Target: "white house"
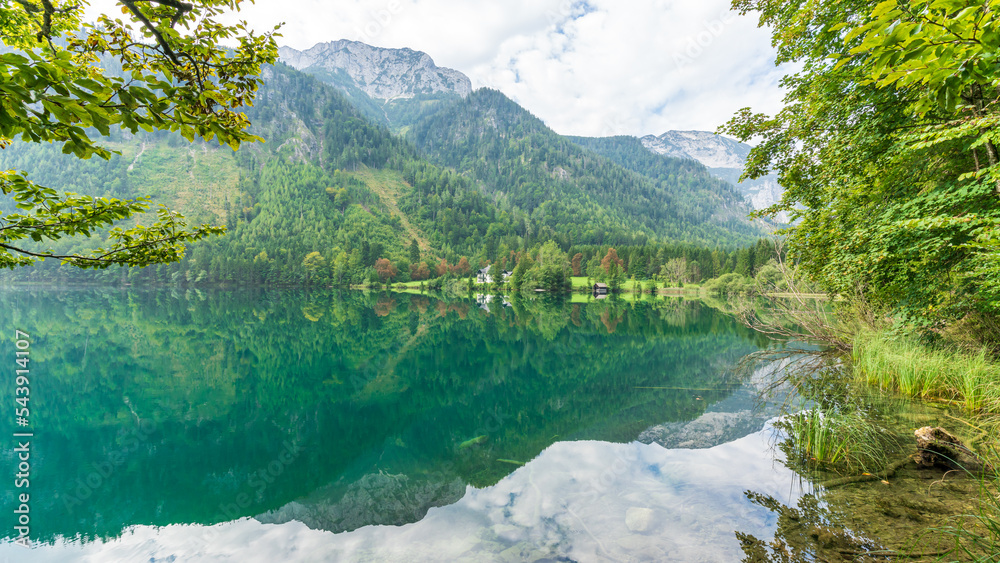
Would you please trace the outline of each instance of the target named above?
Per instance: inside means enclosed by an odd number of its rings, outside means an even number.
[[[492,266],[488,266],[488,267],[478,270],[476,279],[478,284],[490,284],[494,282],[493,277],[490,273]],[[503,283],[507,283],[512,275],[512,272],[508,270],[504,270],[501,274]]]
[[[511,307],[512,305],[506,296],[497,296],[489,294],[477,294],[476,299],[477,303],[481,309],[490,312],[490,305],[496,301],[499,297],[503,307]]]

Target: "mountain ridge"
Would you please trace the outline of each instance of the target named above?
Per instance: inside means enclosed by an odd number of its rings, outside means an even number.
[[[654,153],[677,158],[685,158],[695,160],[710,168],[742,168],[750,150],[750,146],[711,132],[699,131],[684,131],[670,130],[658,136],[648,135],[640,138],[641,143]]]
[[[345,74],[357,88],[373,99],[386,100],[412,98],[420,94],[456,94],[464,98],[472,92],[471,80],[464,74],[456,70],[437,66],[428,54],[407,48],[395,49],[376,47],[355,41],[339,40],[317,44],[303,51],[284,46],[279,48],[279,60],[297,70],[312,74]]]
[[[676,159],[666,163],[660,179],[645,176],[642,170],[626,167],[553,131],[538,118],[499,91],[481,89],[413,125],[407,136],[422,153],[439,166],[452,167],[484,184],[487,192],[502,197],[535,217],[536,209],[554,210],[547,226],[558,232],[567,232],[574,242],[600,243],[606,235],[594,230],[594,224],[620,225],[621,233],[632,232],[663,240],[699,240],[703,245],[722,236],[721,231],[729,231],[730,238],[757,237],[764,232],[745,217],[749,210],[733,187],[710,176],[701,164],[689,166]],[[631,150],[646,154],[636,140]]]
[[[746,160],[752,147],[748,145],[712,132],[700,131],[680,131],[672,130],[659,135],[646,135],[639,140],[651,152],[668,157],[694,160],[703,164],[717,177],[735,185],[754,210],[763,210],[779,202],[784,191],[778,182],[777,176],[772,174],[757,179],[740,181]],[[788,222],[788,216],[783,212],[774,218],[779,222]]]
[[[309,283],[356,284],[378,279],[374,263],[388,259],[406,280],[422,280],[461,263],[474,267],[554,242],[565,251],[575,248],[596,256],[602,246],[631,247],[644,255],[655,254],[660,262],[692,251],[683,245],[698,245],[704,249],[732,249],[750,244],[766,231],[745,217],[748,210],[738,193],[694,162],[664,158],[656,162],[663,170],[627,166],[552,131],[541,120],[500,92],[482,89],[463,98],[457,94],[415,94],[412,106],[396,108],[413,125],[400,132],[368,113],[380,105],[354,85],[352,91],[279,62],[264,69],[255,105],[243,109],[252,124],[251,131],[267,142],[246,144],[236,153],[203,143],[189,144],[178,135],[163,132],[132,135],[116,130],[110,139],[122,153],[107,161],[81,161],[61,154],[57,147],[20,142],[0,152],[0,167],[24,167],[56,190],[67,187],[88,195],[129,198],[150,195],[171,204],[195,221],[227,225],[229,234],[195,243],[183,263],[153,268],[80,274],[45,264],[16,278],[41,281],[52,275],[81,280],[116,279],[123,282],[272,284]],[[63,239],[56,245],[67,254],[100,242],[103,232],[92,241]],[[722,271],[726,253],[702,258],[703,272]],[[632,137],[626,151],[653,157]]]

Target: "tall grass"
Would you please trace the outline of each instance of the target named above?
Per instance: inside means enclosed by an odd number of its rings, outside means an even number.
[[[846,442],[838,438],[831,419],[825,416],[817,408],[812,410],[789,416],[786,427],[797,451],[803,457],[822,463],[835,464],[844,458]]]
[[[887,452],[893,449],[893,438],[887,431],[859,412],[844,413],[833,411],[824,412],[817,406],[810,410],[787,416],[780,425],[789,434],[791,451],[795,456],[812,465],[826,466],[831,469],[844,468],[850,471],[880,472],[888,463]]]
[[[975,512],[958,516],[953,519],[951,524],[938,530],[953,537],[955,549],[953,553],[962,554],[970,561],[978,563],[1000,563],[1000,478],[994,477],[993,479],[981,478],[979,496]],[[995,459],[997,452],[993,451]]]
[[[884,333],[859,333],[855,340],[851,355],[855,375],[867,383],[886,389],[895,390],[907,395],[924,399],[954,401],[961,403],[967,413],[976,414],[1000,409],[1000,365],[991,361],[985,350],[974,353],[957,350],[943,350],[926,347],[911,339],[895,337]]]

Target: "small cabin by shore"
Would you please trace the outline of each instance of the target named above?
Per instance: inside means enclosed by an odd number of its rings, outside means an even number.
[[[593,293],[598,295],[603,294],[608,294],[609,290],[607,285],[603,283],[595,283],[593,286]]]

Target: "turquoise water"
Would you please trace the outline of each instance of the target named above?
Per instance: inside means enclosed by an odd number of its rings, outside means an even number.
[[[0,555],[11,561],[736,561],[743,556],[734,532],[771,537],[777,516],[746,499],[749,490],[792,504],[808,490],[781,463],[767,419],[777,413],[753,400],[767,377],[737,379],[730,368],[762,344],[754,335],[700,302],[670,300],[571,302],[514,300],[508,305],[418,295],[277,291],[203,291],[17,288],[0,291],[0,354],[15,360],[15,329],[30,334],[30,425],[15,426],[13,372],[2,394],[11,407],[0,428],[6,437],[0,471],[10,476],[0,498],[5,539]],[[15,488],[17,432],[30,431],[30,487]],[[19,493],[30,492],[30,549],[15,544]]]

